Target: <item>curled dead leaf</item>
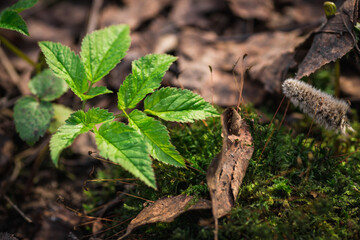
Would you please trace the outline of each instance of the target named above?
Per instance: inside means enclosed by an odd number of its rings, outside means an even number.
[[[312,44],[304,59],[303,59],[298,68],[297,77],[299,79],[312,73],[329,62],[334,61],[342,57],[356,46],[356,40],[354,32],[354,26],[358,19],[358,0],[346,0],[339,9],[335,16],[331,17],[319,30],[313,32],[313,39]]]
[[[241,118],[238,112],[232,108],[227,108],[221,117],[222,121],[223,146],[221,153],[215,158],[209,167],[207,174],[207,181],[212,201],[214,219],[219,218],[227,214],[234,205],[248,165],[254,150],[252,137],[249,131],[249,127]]]
[[[127,228],[126,233],[118,239],[123,239],[131,233],[133,229],[147,224],[159,222],[172,222],[176,217],[185,212],[192,210],[209,209],[211,208],[211,204],[209,200],[201,199],[191,206],[191,201],[194,200],[194,196],[180,195],[172,197],[160,199],[156,201],[142,210],[130,223]]]

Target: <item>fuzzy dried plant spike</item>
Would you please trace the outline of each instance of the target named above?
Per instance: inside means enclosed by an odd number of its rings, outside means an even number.
[[[299,80],[293,79],[288,79],[284,81],[282,86],[283,92],[291,101],[295,106],[299,106],[300,109],[314,119],[314,121],[328,129],[339,131],[346,136],[346,130],[355,131],[349,124],[346,114],[349,109],[349,105],[345,101],[337,99],[326,93],[314,88],[310,85],[306,83]]]

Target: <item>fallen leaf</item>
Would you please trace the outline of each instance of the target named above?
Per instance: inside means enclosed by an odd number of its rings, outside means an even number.
[[[311,1],[301,0],[299,1],[289,1],[281,4],[278,0],[276,3],[276,9],[279,11],[274,11],[269,19],[264,23],[271,29],[298,29],[304,28],[311,29],[320,25],[323,21],[325,17],[323,7],[323,0],[315,0]]]
[[[249,127],[241,118],[238,112],[232,108],[227,108],[221,117],[222,121],[223,147],[221,153],[213,160],[208,169],[207,174],[207,181],[212,201],[212,209],[215,220],[228,214],[235,202],[250,160],[254,150],[252,137],[249,131]]]
[[[195,26],[204,29],[211,29],[213,26],[213,21],[209,18],[209,14],[219,11],[223,11],[226,9],[226,5],[225,1],[211,0],[178,0],[173,2],[172,10],[169,15],[170,20],[174,22],[179,28],[186,26]]]
[[[233,13],[238,16],[245,19],[254,19],[254,18],[262,20],[267,20],[271,15],[274,8],[273,0],[250,0],[252,1],[246,0],[228,0],[229,6]]]
[[[227,106],[236,105],[238,101],[239,92],[237,80],[241,79],[233,76],[232,71],[233,66],[240,56],[247,54],[246,65],[251,67],[248,73],[249,78],[245,78],[245,86],[243,90],[244,99],[255,104],[262,101],[264,88],[259,86],[258,81],[264,84],[266,90],[270,92],[280,91],[282,80],[286,78],[288,70],[296,66],[296,62],[294,58],[296,47],[306,39],[306,36],[301,36],[301,32],[297,31],[287,32],[267,32],[255,34],[249,37],[245,40],[239,40],[234,37],[222,40],[218,38],[216,34],[212,32],[201,31],[188,28],[182,31],[180,36],[178,54],[179,58],[178,62],[180,73],[178,80],[172,82],[173,85],[182,86],[193,90],[196,89],[206,100],[222,106]],[[212,78],[208,66],[212,66]],[[240,73],[239,68],[235,68],[236,72]]]
[[[341,58],[352,49],[354,48],[356,41],[353,28],[358,19],[358,0],[346,0],[334,16],[328,19],[328,21],[319,30],[312,32],[313,39],[312,44],[304,59],[303,59],[298,68],[297,75],[298,79],[311,74],[321,67],[330,62]]]
[[[340,83],[341,91],[345,94],[349,96],[351,102],[356,101],[360,101],[360,94],[359,96],[360,90],[360,80],[359,76],[355,73],[352,75],[346,75],[340,76]]]
[[[141,0],[124,0],[124,7],[119,7],[118,4],[111,4],[105,7],[101,14],[100,19],[100,24],[101,28],[112,25],[117,24],[129,24],[131,29],[135,29],[140,26],[143,22],[152,18],[156,16],[163,9],[171,2],[168,0],[159,0],[155,1]]]
[[[178,216],[183,213],[187,211],[194,210],[209,209],[211,208],[211,204],[209,200],[201,199],[191,206],[191,202],[194,198],[193,196],[181,195],[172,197],[160,199],[156,201],[142,210],[130,223],[127,228],[126,233],[118,239],[122,239],[130,234],[132,230],[140,226],[152,223],[161,222],[171,222]]]

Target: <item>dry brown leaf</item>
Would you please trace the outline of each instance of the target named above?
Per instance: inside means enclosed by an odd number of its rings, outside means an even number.
[[[173,1],[173,5],[172,10],[169,15],[170,20],[174,22],[179,28],[186,26],[196,26],[200,28],[211,28],[212,24],[211,20],[205,16],[213,12],[220,11],[226,9],[226,5],[224,1],[212,0],[176,0],[178,1]]]
[[[215,220],[228,214],[235,202],[243,179],[254,149],[251,134],[250,134],[248,125],[243,121],[237,111],[232,108],[227,108],[221,117],[222,121],[223,147],[221,153],[215,158],[209,167],[207,173],[207,181],[212,201],[212,209]]]
[[[251,35],[246,41],[241,42],[234,40],[226,40],[220,41],[215,33],[196,30],[189,28],[184,30],[179,38],[179,63],[180,74],[178,79],[179,85],[175,80],[172,84],[192,89],[196,89],[206,100],[222,106],[233,106],[237,104],[239,92],[238,85],[236,81],[240,78],[234,79],[232,72],[232,67],[239,57],[247,53],[246,66],[252,66],[248,73],[251,80],[258,80],[264,84],[266,90],[271,92],[280,91],[282,81],[286,76],[288,69],[297,66],[294,58],[295,50],[298,45],[303,42],[306,36],[300,36],[301,33],[297,31],[289,32],[268,32]],[[258,86],[256,82],[246,80],[243,95],[245,99],[255,103],[261,102],[263,94],[264,88]],[[212,79],[208,65],[212,67]],[[237,67],[234,71],[238,71]]]
[[[311,29],[320,25],[325,17],[323,7],[323,0],[315,0],[311,1],[301,0],[296,1],[291,1],[282,4],[277,1],[276,4],[277,11],[274,11],[271,16],[265,24],[271,29],[289,29],[306,28]]]
[[[350,99],[349,99],[351,102],[356,101],[360,101],[360,79],[358,75],[356,74],[352,75],[346,76],[341,76],[340,79],[340,83],[341,91],[350,97]]]
[[[241,52],[248,53],[247,61],[250,66],[252,66],[249,72],[251,78],[261,81],[264,85],[265,89],[270,92],[280,91],[282,81],[286,76],[289,69],[296,66],[296,63],[294,59],[295,49],[298,45],[304,41],[305,37],[301,36],[299,31],[283,32],[276,31],[274,32],[268,32],[255,34],[248,38],[246,42],[242,43],[227,44],[228,52],[233,51],[234,54]]]
[[[125,0],[125,6],[120,8],[118,5],[112,4],[105,7],[100,17],[100,24],[101,28],[107,26],[117,24],[129,24],[131,29],[135,29],[145,21],[154,17],[172,1],[168,0],[159,0],[155,1],[141,0]]]
[[[353,26],[355,25],[358,18],[357,13],[358,15],[358,0],[346,0],[334,17],[329,18],[325,25],[313,33],[314,37],[312,44],[307,54],[299,66],[297,74],[297,78],[301,78],[309,75],[324,65],[330,62],[341,58],[352,49],[354,48],[356,41],[353,31]]]
[[[250,0],[228,0],[230,9],[231,9],[233,13],[242,18],[247,19],[254,19],[254,18],[262,20],[267,20],[271,15],[274,8],[273,0],[254,0],[248,1]]]
[[[159,199],[144,209],[138,214],[136,218],[132,220],[128,226],[126,233],[118,239],[122,239],[130,234],[132,230],[140,226],[152,223],[161,222],[172,222],[176,217],[185,212],[191,210],[211,209],[211,202],[208,200],[201,199],[191,206],[191,202],[194,198],[193,196],[181,195],[172,197]]]

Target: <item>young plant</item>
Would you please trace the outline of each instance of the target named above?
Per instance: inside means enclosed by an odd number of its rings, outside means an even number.
[[[20,0],[15,4],[7,8],[0,12],[0,28],[8,29],[9,30],[13,30],[28,36],[29,34],[27,26],[24,20],[19,14],[22,11],[32,7],[36,4],[38,0]]]
[[[45,133],[49,129],[51,133],[56,131],[57,127],[64,123],[64,120],[61,120],[61,116],[69,116],[72,111],[64,106],[62,105],[50,103],[59,97],[68,90],[68,88],[64,80],[55,76],[50,69],[47,69],[33,77],[29,83],[30,91],[36,96],[26,96],[19,99],[16,103],[14,109],[14,115],[15,127],[21,138],[30,145],[35,144]],[[58,114],[60,110],[62,114]]]
[[[59,43],[47,42],[40,42],[39,44],[49,66],[56,76],[65,80],[70,88],[83,102],[83,107],[71,115],[52,137],[50,143],[51,158],[57,166],[61,151],[72,144],[76,137],[89,131],[95,134],[96,143],[99,150],[99,155],[121,165],[125,169],[137,177],[150,187],[156,188],[155,178],[151,160],[149,156],[162,162],[179,167],[185,166],[183,159],[171,143],[167,129],[160,121],[146,114],[152,115],[167,121],[190,122],[212,116],[219,116],[218,112],[207,102],[198,95],[188,90],[183,90],[169,87],[158,89],[161,85],[162,78],[176,57],[164,54],[150,54],[132,62],[132,73],[128,75],[118,91],[118,107],[123,113],[116,116],[106,109],[94,108],[85,111],[85,104],[87,100],[102,94],[111,93],[105,86],[92,86],[110,72],[124,57],[130,45],[130,31],[128,25],[116,25],[94,32],[84,37],[81,46],[80,56],[76,54],[67,47]],[[143,98],[144,100],[144,111],[134,109]],[[128,125],[115,120],[122,115],[128,119]]]
[[[21,0],[13,5],[7,8],[0,12],[0,28],[16,31],[25,35],[29,36],[28,28],[23,18],[18,14],[22,11],[32,7],[37,3],[37,0]],[[0,40],[1,44],[8,48],[11,51],[18,56],[23,59],[31,65],[36,69],[37,73],[39,73],[41,68],[41,64],[37,64],[32,60],[23,52],[4,37],[0,35]]]

